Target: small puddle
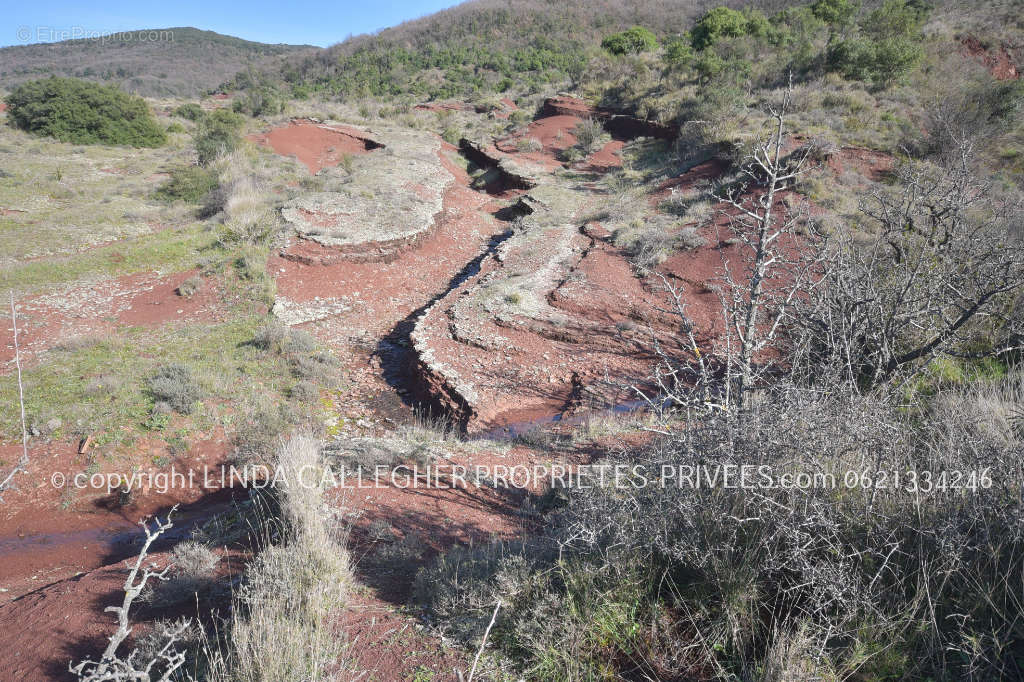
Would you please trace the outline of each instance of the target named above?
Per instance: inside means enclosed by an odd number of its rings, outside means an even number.
[[[0,537],[0,579],[3,587],[12,589],[5,597],[16,597],[68,576],[66,570],[91,571],[135,556],[144,537],[141,527],[120,516],[97,514],[95,527],[61,532],[27,532],[22,535]],[[235,502],[220,502],[178,512],[172,519],[174,526],[163,534],[154,545],[154,550],[161,551],[192,536],[193,531],[218,513],[228,510]],[[36,574],[49,576],[46,582],[37,582]],[[157,514],[161,520],[166,519],[164,511]]]

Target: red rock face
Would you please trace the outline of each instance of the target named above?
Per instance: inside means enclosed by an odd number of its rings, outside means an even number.
[[[986,49],[978,38],[971,36],[962,39],[960,52],[963,56],[972,58],[983,64],[993,77],[999,80],[1012,80],[1020,78],[1020,73],[1005,45]]]

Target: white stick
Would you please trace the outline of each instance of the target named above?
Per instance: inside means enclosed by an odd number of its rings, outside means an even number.
[[[15,475],[26,467],[29,461],[27,446],[27,434],[20,355],[16,314],[16,309],[13,290],[10,294],[11,315],[14,339],[15,360],[17,377],[21,424],[23,453],[18,463],[0,484],[0,494],[4,491],[10,484]]]
[[[502,604],[500,598],[497,603],[488,627],[487,627],[480,647],[476,655],[468,677],[468,682],[472,682],[479,659],[483,651],[490,632],[495,622],[499,610]]]

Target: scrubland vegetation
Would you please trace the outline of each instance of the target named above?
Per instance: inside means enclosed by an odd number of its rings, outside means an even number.
[[[626,472],[623,478],[528,492],[517,508],[517,539],[454,543],[438,552],[381,518],[368,523],[366,555],[349,557],[346,519],[317,486],[289,486],[245,503],[230,540],[247,537],[245,573],[212,604],[223,609],[210,623],[165,623],[138,642],[116,634],[102,660],[77,664],[78,679],[201,679],[219,682],[360,679],[337,618],[359,586],[359,568],[406,580],[409,613],[470,657],[477,680],[1024,680],[1024,383],[1019,364],[1024,341],[1022,81],[995,78],[975,54],[961,54],[964,37],[980,35],[993,49],[1018,50],[1021,18],[997,2],[972,7],[912,0],[735,3],[702,11],[649,2],[628,11],[612,3],[551,4],[472,2],[389,30],[233,77],[230,108],[177,101],[156,106],[113,89],[60,78],[28,82],[9,94],[0,202],[60,205],[42,221],[0,216],[0,288],[21,296],[79,286],[85,276],[192,270],[174,289],[182,300],[214,299],[221,316],[155,327],[126,326],[45,349],[24,371],[26,416],[34,431],[97,438],[91,471],[128,457],[135,442],[156,437],[175,450],[219,427],[227,435],[233,461],[316,471],[436,462],[483,448],[504,456],[517,447],[551,461],[569,451]],[[474,137],[511,139],[508,155],[553,154],[559,188],[588,197],[572,220],[608,229],[607,246],[663,305],[610,324],[609,333],[641,338],[651,375],[620,386],[645,408],[644,414],[594,416],[581,427],[530,431],[501,446],[443,429],[396,427],[386,436],[320,442],[338,424],[331,400],[345,393],[348,370],[316,336],[274,320],[275,280],[267,261],[284,240],[283,203],[301,194],[349,187],[360,166],[348,156],[315,175],[244,140],[291,115],[417,129],[456,145]],[[176,573],[145,573],[146,545],[124,591],[119,634],[136,596],[147,605],[199,594],[218,567],[217,542],[200,536],[175,550]],[[526,128],[545,97],[566,89],[596,105],[569,131],[575,140],[553,153]],[[612,113],[666,126],[672,139],[620,139],[622,166],[596,174],[583,163],[612,139]],[[687,279],[662,266],[681,254],[712,250],[722,266],[712,279]],[[501,173],[453,156],[473,188],[492,189]],[[99,198],[95,166],[125,169],[121,185]],[[517,313],[533,304],[534,292],[505,287],[500,305]],[[465,99],[471,107],[428,112],[414,102]],[[77,201],[93,216],[75,232],[65,212]],[[32,233],[65,243],[38,255],[25,237]],[[695,313],[695,295],[715,298],[714,321]],[[672,182],[699,168],[715,170],[677,192]],[[0,427],[9,441],[19,433],[18,415],[4,413]],[[17,402],[15,381],[3,376],[0,402]],[[547,186],[530,201],[572,203]],[[518,219],[505,236],[532,228]]]

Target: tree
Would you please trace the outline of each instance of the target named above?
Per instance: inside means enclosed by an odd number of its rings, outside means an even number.
[[[739,37],[746,34],[748,22],[746,17],[741,12],[725,7],[718,7],[711,10],[698,20],[691,32],[691,39],[693,47],[698,50],[702,50],[712,45],[721,37]]]
[[[674,38],[665,44],[665,46],[663,58],[669,69],[678,69],[687,66],[692,62],[694,54],[690,43],[686,40],[682,38]]]
[[[815,17],[829,24],[842,26],[848,23],[856,10],[856,6],[847,0],[817,0],[810,7]]]
[[[659,45],[656,36],[649,30],[639,26],[635,26],[625,31],[607,36],[601,43],[602,48],[615,55],[637,54],[655,49]]]
[[[787,111],[791,103],[791,88],[786,91],[780,106],[770,106],[769,132],[754,147],[741,166],[744,182],[711,196],[724,208],[719,211],[731,240],[736,243],[736,257],[730,258],[726,249],[721,250],[723,260],[721,296],[725,321],[723,362],[725,373],[727,402],[733,402],[742,413],[749,394],[779,366],[771,357],[783,350],[785,332],[794,306],[816,285],[824,256],[807,204],[799,200],[787,203],[781,195],[807,169],[810,147],[804,147],[788,157],[784,155]]]
[[[742,182],[708,193],[717,206],[712,218],[727,234],[719,236],[722,257],[722,267],[717,288],[722,302],[724,327],[717,341],[711,342],[712,330],[699,330],[687,312],[683,289],[661,276],[662,288],[672,300],[671,308],[660,311],[674,316],[679,322],[673,349],[655,338],[654,351],[660,360],[653,379],[663,396],[656,400],[633,388],[652,405],[658,400],[680,407],[698,405],[745,411],[750,394],[786,365],[788,354],[788,331],[796,305],[822,280],[820,274],[827,252],[811,218],[807,203],[782,194],[808,167],[811,149],[805,146],[788,156],[784,154],[787,112],[791,102],[791,88],[778,106],[769,108],[768,130],[740,166]]]
[[[0,501],[2,501],[2,493],[15,485],[15,477],[26,469],[29,463],[28,446],[28,435],[26,425],[23,385],[15,299],[12,291],[10,297],[11,318],[13,335],[14,357],[16,370],[22,437],[22,452],[19,459],[0,481]]]
[[[828,66],[848,78],[870,81],[877,87],[885,87],[905,76],[922,58],[924,53],[921,44],[920,28],[928,9],[909,0],[887,0],[884,4],[872,12],[860,24],[860,35],[835,42],[829,47],[827,58]]]
[[[970,358],[994,357],[1022,347],[1022,322],[1013,309],[1024,290],[1024,243],[1011,227],[1020,224],[1020,206],[996,199],[990,184],[979,182],[972,171],[973,146],[969,138],[959,135],[955,150],[940,166],[917,161],[905,164],[898,172],[896,190],[877,189],[862,210],[872,231],[865,244],[848,231],[838,233],[829,246],[821,282],[800,305],[795,319],[802,329],[802,368],[815,382],[840,381],[868,391],[895,381],[897,385],[919,374],[935,357]]]

